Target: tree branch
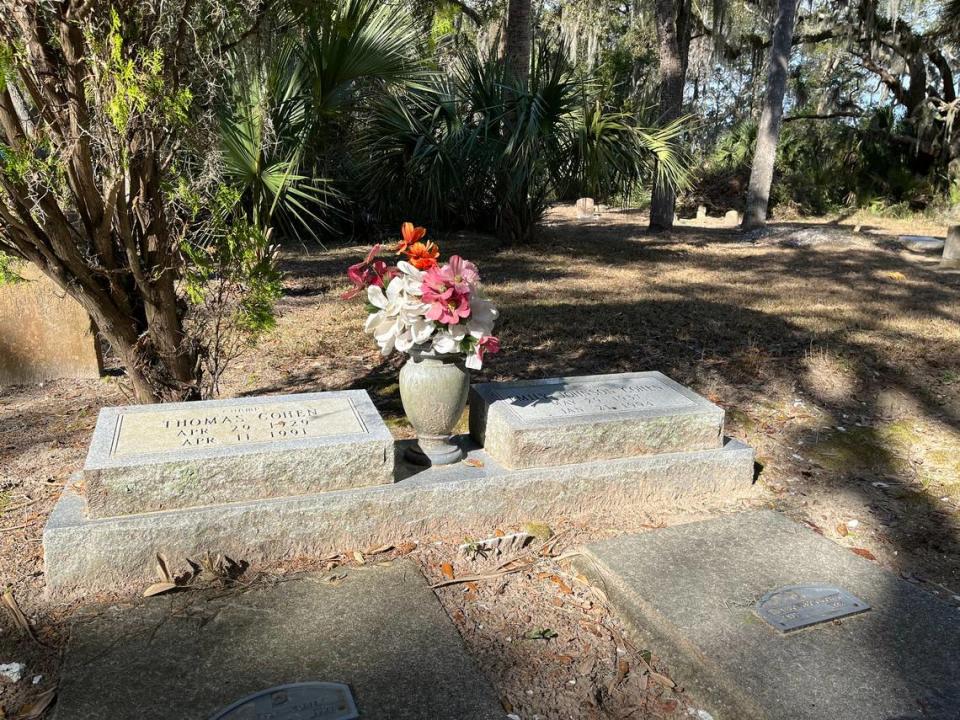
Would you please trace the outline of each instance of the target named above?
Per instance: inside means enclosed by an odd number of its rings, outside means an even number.
[[[465,15],[478,27],[482,26],[483,20],[477,11],[470,7],[462,0],[446,0],[448,4],[456,5],[462,12]]]
[[[839,112],[820,114],[804,114],[794,115],[783,118],[782,122],[788,122],[800,120],[826,120],[840,118],[858,118],[862,117],[862,113],[856,112],[847,112],[839,111]]]

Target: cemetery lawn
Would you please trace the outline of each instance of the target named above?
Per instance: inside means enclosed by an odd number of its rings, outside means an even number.
[[[716,220],[682,222],[670,235],[648,235],[643,214],[608,212],[591,223],[577,223],[570,208],[551,210],[537,244],[516,249],[476,234],[433,235],[445,255],[460,253],[478,262],[488,291],[503,313],[498,333],[504,349],[475,376],[480,381],[658,369],[727,409],[727,433],[756,448],[763,492],[755,504],[780,510],[855,552],[960,606],[960,274],[938,271],[935,255],[908,251],[895,243],[897,233],[944,235],[943,226],[852,218],[837,224],[807,223],[777,224],[755,242]],[[0,401],[0,578],[40,642],[18,636],[9,609],[0,612],[0,662],[25,661],[31,674],[55,679],[59,648],[75,605],[49,603],[43,597],[42,528],[68,474],[81,468],[98,409],[126,401],[115,376],[99,381],[63,381],[6,390]],[[223,384],[224,396],[364,388],[398,437],[410,437],[399,402],[397,376],[402,358],[383,358],[362,331],[362,303],[340,301],[346,265],[361,259],[367,248],[356,246],[329,250],[292,248],[284,253],[285,288],[276,327],[230,367]],[[553,626],[584,643],[581,630],[599,617],[576,579],[558,575],[559,567],[510,575],[502,585],[458,586],[437,593],[477,657],[489,660],[504,651],[505,636]],[[492,678],[502,696],[546,717],[567,710],[550,686],[578,677],[579,665],[554,640],[535,640],[521,646],[522,671],[491,662]],[[639,717],[670,717],[683,710],[663,690],[668,681],[617,678],[623,667],[598,659],[587,682],[625,694],[604,710],[641,706]],[[563,549],[581,541],[706,516],[711,509],[698,508],[685,515],[652,512],[629,527],[564,527]],[[442,564],[453,561],[456,538],[425,538],[412,554],[433,582],[443,576]],[[607,657],[618,639],[600,630],[596,657]],[[22,697],[0,689],[0,706],[16,709]],[[344,561],[355,562],[352,548],[344,548]],[[282,571],[311,564],[303,558]],[[253,569],[278,574],[280,568]]]

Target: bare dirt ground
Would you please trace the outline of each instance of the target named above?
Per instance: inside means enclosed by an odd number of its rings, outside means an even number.
[[[640,213],[609,211],[590,222],[576,222],[570,208],[553,209],[535,246],[504,247],[491,238],[466,233],[434,236],[446,256],[457,252],[478,262],[488,291],[502,310],[502,353],[485,366],[477,381],[658,369],[728,409],[728,431],[757,449],[764,506],[773,507],[960,606],[960,276],[938,270],[935,256],[905,250],[894,242],[897,233],[944,235],[934,223],[857,218],[776,224],[765,235],[742,235],[719,220],[682,221],[671,234],[648,235]],[[604,602],[553,559],[538,557],[536,565],[498,579],[438,588],[438,596],[497,686],[508,710],[524,720],[569,717],[638,718],[684,717],[689,701],[646,648],[628,648]],[[65,381],[5,390],[0,402],[0,580],[7,590],[0,615],[0,662],[25,662],[28,678],[13,686],[0,682],[0,706],[13,718],[53,684],[71,607],[47,603],[43,596],[42,527],[68,474],[80,468],[99,407],[124,402],[121,377],[95,381]],[[362,307],[338,299],[345,267],[363,256],[365,247],[288,252],[283,259],[286,293],[279,305],[278,326],[232,366],[224,383],[225,396],[354,388],[367,388],[399,438],[411,435],[400,408],[396,378],[400,358],[383,359],[361,329]],[[454,555],[461,538],[430,538],[413,551],[431,582],[444,579],[446,562],[457,577],[491,570]],[[560,528],[559,552],[585,540],[694,518],[665,515],[641,520],[632,528]],[[20,608],[35,640],[19,627],[11,607]],[[557,637],[521,640],[525,633],[547,628]]]

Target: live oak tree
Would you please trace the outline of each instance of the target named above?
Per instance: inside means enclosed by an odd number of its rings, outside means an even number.
[[[771,41],[766,89],[758,130],[743,222],[745,229],[764,225],[766,221],[771,187],[783,113],[783,102],[787,84],[788,70],[796,11],[797,0],[779,0],[775,20],[772,26]]]
[[[134,0],[4,0],[0,16],[0,250],[34,264],[82,305],[124,366],[136,398],[142,402],[198,398],[208,350],[203,338],[187,326],[187,301],[182,290],[191,264],[183,251],[208,212],[196,188],[205,156],[188,152],[188,144],[202,134],[204,105],[208,100],[222,54],[254,28],[264,9],[257,3],[199,0],[148,1]]]
[[[681,117],[688,56],[691,38],[691,0],[655,0],[654,5],[660,64],[659,71],[660,77],[659,122],[665,126]],[[673,225],[677,192],[672,184],[657,176],[654,181],[649,222],[651,229],[658,230],[670,229]]]

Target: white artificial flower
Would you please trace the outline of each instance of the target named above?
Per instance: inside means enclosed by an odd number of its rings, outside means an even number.
[[[432,346],[435,352],[442,354],[451,354],[459,351],[461,342],[466,336],[466,330],[463,324],[459,324],[442,329],[434,335]]]
[[[373,336],[381,350],[382,354],[387,355],[395,349],[407,353],[413,345],[426,342],[434,331],[434,323],[426,319],[425,315],[429,306],[423,303],[419,296],[419,284],[414,278],[401,275],[390,279],[385,292],[381,287],[373,286],[369,287],[367,292],[370,303],[379,310],[370,315],[365,324],[365,331]],[[415,273],[420,273],[407,263],[403,263]]]
[[[479,297],[474,297],[471,301],[471,313],[467,325],[468,332],[477,339],[492,334],[495,323],[499,314],[498,311],[489,300]]]

